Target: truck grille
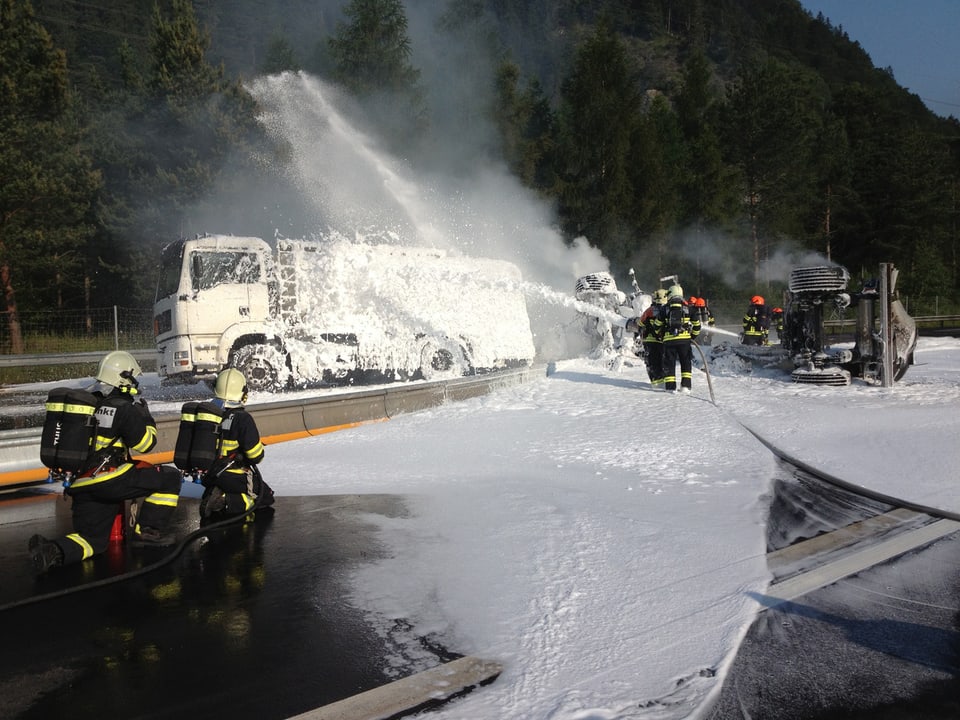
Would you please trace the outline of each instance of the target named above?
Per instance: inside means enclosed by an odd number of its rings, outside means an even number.
[[[808,292],[827,293],[845,290],[849,279],[849,272],[841,266],[822,266],[797,268],[791,271],[789,287],[790,291],[795,293]]]
[[[580,277],[577,281],[575,290],[578,298],[584,295],[592,293],[605,294],[612,294],[617,292],[617,286],[612,276],[606,272],[599,272]]]

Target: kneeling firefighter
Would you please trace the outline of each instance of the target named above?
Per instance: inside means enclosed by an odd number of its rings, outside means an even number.
[[[134,357],[125,351],[113,351],[101,359],[96,376],[98,383],[89,391],[61,388],[51,390],[46,405],[47,413],[41,439],[41,460],[51,471],[51,477],[63,481],[65,494],[72,498],[72,517],[74,532],[52,541],[36,534],[29,540],[29,550],[36,569],[43,572],[50,567],[82,561],[107,550],[115,517],[122,501],[142,498],[134,528],[132,545],[170,545],[174,540],[166,531],[179,500],[181,476],[175,468],[133,460],[130,452],[147,453],[157,443],[157,427],[145,401],[139,394],[138,378],[143,372]]]
[[[257,467],[264,457],[265,452],[255,420],[244,408],[248,392],[245,376],[238,370],[230,368],[219,373],[215,384],[214,399],[204,403],[188,403],[183,406],[175,456],[175,464],[186,473],[196,475],[205,487],[200,504],[201,521],[217,516],[243,515],[254,509],[270,506],[274,501],[274,492],[262,478]]]

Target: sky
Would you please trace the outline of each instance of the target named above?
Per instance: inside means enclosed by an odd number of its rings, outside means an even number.
[[[437,662],[419,651],[418,637],[431,636],[454,651],[500,662],[505,670],[495,682],[431,714],[439,720],[497,720],[510,717],[549,720],[668,720],[700,717],[718,691],[772,577],[766,565],[766,515],[776,469],[774,458],[749,430],[805,463],[854,484],[924,505],[960,513],[960,488],[955,480],[960,461],[960,339],[920,338],[914,364],[891,389],[855,380],[845,388],[793,384],[784,371],[751,367],[728,352],[708,352],[710,379],[697,369],[690,397],[652,390],[640,361],[629,361],[612,370],[609,355],[591,354],[558,362],[551,373],[529,383],[379,423],[267,447],[262,471],[279,496],[386,493],[404,496],[409,512],[399,517],[369,516],[386,558],[353,569],[345,601],[361,609],[396,651],[382,660],[386,673],[403,677]],[[143,384],[153,412],[177,411],[181,401],[164,400],[155,375],[146,374]],[[396,633],[398,617],[410,623],[406,635]],[[249,406],[277,398],[254,393]]]
[[[857,41],[870,56],[875,66],[881,68],[891,67],[898,83],[919,96],[932,111],[942,116],[960,117],[960,47],[956,36],[960,23],[960,3],[955,0],[917,0],[911,3],[900,0],[801,0],[801,5],[815,17],[819,11],[836,27],[842,26],[851,40]]]

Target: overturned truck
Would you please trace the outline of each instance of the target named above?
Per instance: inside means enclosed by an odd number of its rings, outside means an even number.
[[[858,293],[848,293],[847,286],[850,278],[847,270],[839,266],[820,266],[796,268],[791,272],[782,333],[780,340],[783,349],[789,353],[794,367],[791,376],[794,382],[827,385],[848,385],[854,376],[889,387],[902,377],[913,360],[917,337],[916,325],[896,296],[896,282],[898,273],[891,264],[881,264],[879,277],[864,284]],[[832,349],[825,344],[824,322],[826,313],[833,311],[841,313],[852,305],[856,307],[856,325],[852,348]]]

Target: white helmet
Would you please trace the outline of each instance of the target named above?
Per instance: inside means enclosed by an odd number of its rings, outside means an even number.
[[[670,286],[667,291],[670,298],[677,297],[683,299],[684,295],[682,287],[677,284],[673,284],[675,285]]]
[[[107,354],[101,361],[97,370],[96,379],[100,382],[118,388],[138,388],[138,382],[136,378],[142,374],[140,366],[130,353],[123,351],[114,351]]]
[[[226,402],[242,404],[246,401],[248,390],[246,380],[242,372],[233,368],[229,368],[224,370],[218,375],[214,389],[216,397]]]

